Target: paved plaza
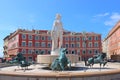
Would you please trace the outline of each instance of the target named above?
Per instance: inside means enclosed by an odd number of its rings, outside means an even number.
[[[89,72],[93,72],[108,71],[120,69],[120,63],[116,62],[110,63],[112,62],[108,62],[106,66],[101,68],[101,71],[100,68],[99,64],[93,64],[95,65],[91,68],[86,67],[84,66],[84,62],[78,62],[80,63],[72,64],[72,70],[67,70],[62,72],[86,72],[84,71]],[[29,69],[24,72],[25,71],[20,68],[22,67],[14,66],[4,67],[0,68],[0,72],[15,72],[13,73],[17,72],[16,73],[22,72],[27,73],[34,73],[49,72],[54,72],[50,70],[46,67],[48,66],[44,64],[34,64],[36,65],[32,65],[27,68]]]

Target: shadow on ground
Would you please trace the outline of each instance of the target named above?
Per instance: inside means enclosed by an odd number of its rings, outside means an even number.
[[[100,70],[100,68],[98,67],[94,67],[90,68],[86,67],[71,67],[71,69],[64,70],[67,71],[82,71],[91,69],[94,70]],[[107,70],[114,69],[116,68],[112,68],[102,67],[101,70],[106,70],[109,69]],[[41,69],[46,70],[52,70],[48,67],[44,67]],[[37,68],[40,69],[42,68]]]

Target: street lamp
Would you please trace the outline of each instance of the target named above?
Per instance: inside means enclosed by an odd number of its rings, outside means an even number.
[[[84,45],[85,51],[84,50],[85,54],[84,59],[85,65],[86,67],[87,62],[85,61],[87,60],[86,57],[87,52],[86,54],[87,50],[87,39],[86,32],[84,31],[82,32]]]
[[[35,53],[35,51],[36,50],[32,49],[32,56],[33,56],[32,60],[34,61],[35,55],[34,57]]]

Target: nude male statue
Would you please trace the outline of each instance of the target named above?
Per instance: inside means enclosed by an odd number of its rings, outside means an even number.
[[[53,24],[53,27],[51,31],[52,45],[52,51],[56,51],[54,50],[59,49],[59,51],[62,46],[63,38],[63,26],[61,20],[61,15],[60,14],[56,14],[56,18]]]

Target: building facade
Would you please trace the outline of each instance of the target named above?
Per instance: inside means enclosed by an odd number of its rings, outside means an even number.
[[[19,29],[17,30],[8,36],[8,37],[4,39],[4,43],[6,43],[6,39],[7,39],[7,46],[6,46],[8,51],[7,52],[6,54],[5,52],[5,48],[4,51],[4,55],[6,58],[11,57],[14,57],[18,52],[22,52],[20,53],[24,54],[24,58],[29,61],[35,61],[38,54],[40,54],[47,55],[51,53],[51,45],[52,47],[51,42],[52,42],[51,39],[51,32],[48,30],[29,30]],[[80,60],[80,56],[82,60],[84,60],[84,58],[88,59],[88,58],[93,56],[94,55],[102,52],[101,37],[101,35],[100,34],[92,33],[85,33],[84,35],[81,33],[77,33],[68,31],[64,31],[63,36],[63,43],[62,47],[64,47],[68,49],[68,53],[66,54],[74,54],[78,55],[79,60]],[[5,54],[9,55],[6,57]]]
[[[8,58],[9,57],[8,52],[8,43],[9,39],[8,41],[9,36],[6,36],[4,39],[4,47],[3,45],[4,51],[3,50],[4,56],[4,58]]]
[[[108,34],[104,41],[103,41],[106,45],[105,44],[104,47],[105,50],[105,46],[108,48],[106,48],[106,52],[110,58],[112,54],[113,55],[120,55],[120,20],[111,30]]]
[[[104,39],[102,42],[102,52],[107,54],[107,59],[110,59],[109,51],[108,46],[108,40]]]

